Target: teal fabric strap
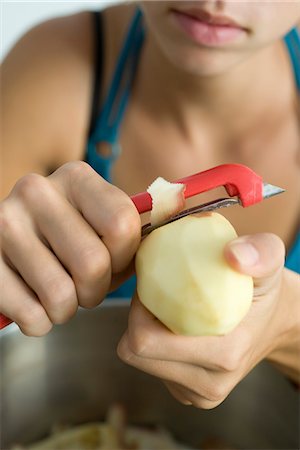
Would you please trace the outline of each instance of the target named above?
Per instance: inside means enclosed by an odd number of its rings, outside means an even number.
[[[300,93],[300,35],[298,29],[294,28],[286,35],[284,39],[288,49],[293,67],[295,76],[296,84]],[[300,229],[294,242],[292,247],[288,253],[286,259],[285,266],[290,269],[300,274]]]
[[[300,233],[299,231],[295,241],[294,242],[292,247],[288,254],[286,259],[285,266],[286,267],[291,270],[300,274]]]
[[[138,63],[140,52],[144,38],[144,30],[141,11],[138,9],[133,18],[128,35],[120,54],[110,88],[94,130],[91,135],[87,144],[86,161],[102,176],[107,180],[111,182],[111,168],[113,163],[120,153],[120,148],[118,140],[121,122],[130,96],[131,89]],[[102,142],[109,144],[111,148],[111,154],[107,157],[101,156],[97,151],[97,144]]]
[[[299,32],[297,28],[293,28],[285,37],[284,40],[289,51],[290,56],[294,71],[295,76],[296,84],[299,90],[300,90],[300,36]]]

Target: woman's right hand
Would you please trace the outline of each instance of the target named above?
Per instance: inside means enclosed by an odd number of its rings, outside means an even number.
[[[141,223],[139,214],[129,196],[103,179],[85,162],[72,162],[64,165],[47,177],[34,174],[26,175],[17,182],[8,197],[1,202],[0,215],[2,249],[0,263],[2,286],[1,312],[18,324],[24,334],[32,336],[40,336],[49,332],[53,324],[63,324],[74,315],[79,305],[86,308],[91,308],[99,304],[110,290],[118,285],[131,274],[133,258],[140,242],[141,234]]]

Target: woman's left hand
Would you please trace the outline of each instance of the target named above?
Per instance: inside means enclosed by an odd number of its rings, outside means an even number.
[[[230,334],[223,336],[214,336],[192,337],[175,335],[153,316],[141,303],[136,294],[133,300],[129,317],[128,329],[119,343],[118,354],[123,361],[141,370],[160,378],[166,385],[175,398],[184,404],[191,404],[197,407],[207,409],[213,408],[220,404],[253,367],[270,354],[281,344],[281,339],[289,322],[288,305],[284,307],[281,300],[283,296],[282,290],[284,269],[284,245],[278,237],[272,234],[258,234],[240,237],[228,244],[225,250],[226,260],[237,270],[254,278],[254,296],[252,305],[246,317]]]

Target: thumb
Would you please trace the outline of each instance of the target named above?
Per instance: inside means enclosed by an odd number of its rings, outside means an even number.
[[[281,270],[284,264],[285,254],[285,248],[281,239],[274,234],[268,233],[260,233],[258,234],[242,236],[228,243],[225,249],[225,257],[233,268],[240,272],[251,276],[260,280],[260,284],[264,280],[274,276]]]

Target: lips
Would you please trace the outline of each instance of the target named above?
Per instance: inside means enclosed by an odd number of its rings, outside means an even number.
[[[207,46],[220,46],[234,41],[247,32],[247,29],[231,18],[223,15],[213,15],[204,10],[196,8],[182,10],[174,9],[170,10],[173,21],[176,25],[180,27],[183,32],[199,44]]]
[[[173,11],[187,16],[191,18],[207,24],[212,26],[216,26],[233,27],[242,29],[244,28],[240,25],[234,20],[233,19],[226,16],[220,15],[213,15],[206,11],[199,9],[190,9],[186,10],[182,10],[184,11],[177,10],[173,10]]]

